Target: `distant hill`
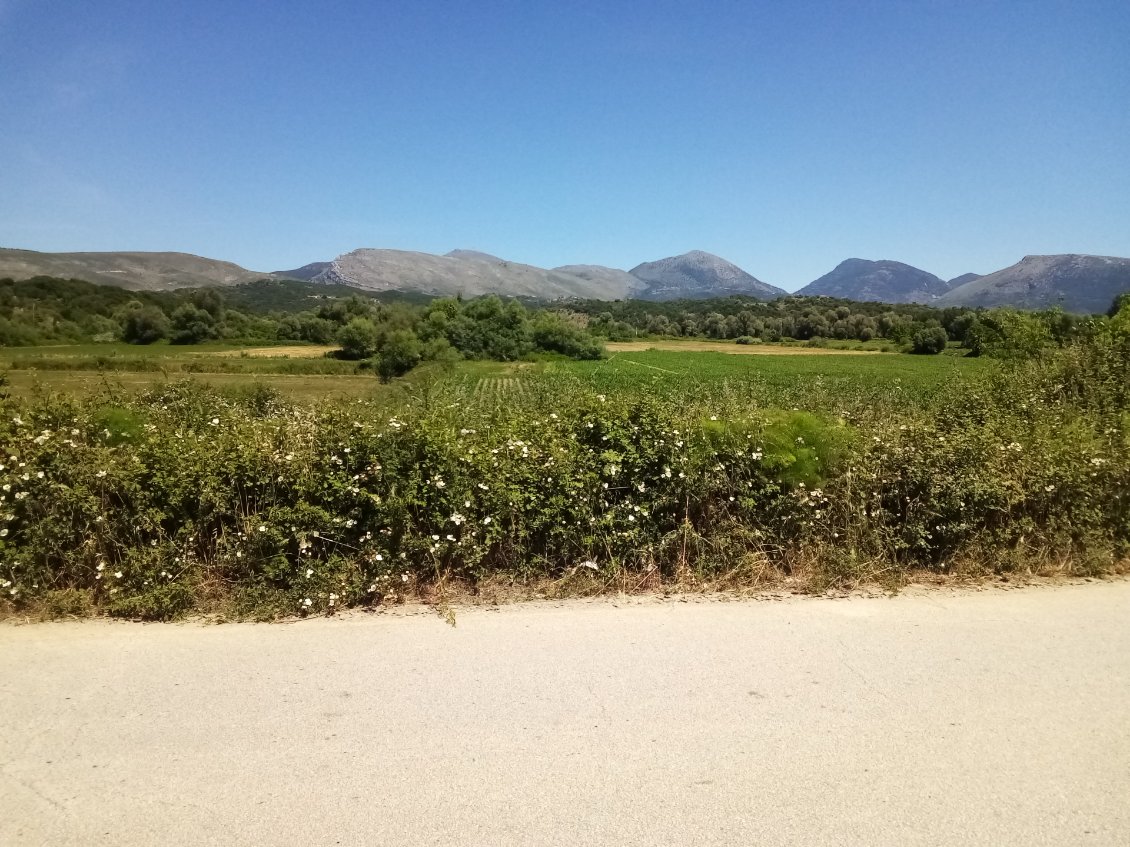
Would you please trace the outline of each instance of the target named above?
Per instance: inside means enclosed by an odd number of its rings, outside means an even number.
[[[947,281],[947,285],[950,290],[965,284],[976,280],[982,278],[983,275],[974,273],[966,273]]]
[[[312,279],[329,268],[331,262],[314,262],[296,269],[272,272],[269,276],[279,279],[285,279],[302,280],[307,281]]]
[[[38,276],[77,279],[135,290],[164,290],[187,287],[229,286],[264,278],[267,274],[251,271],[231,263],[178,252],[100,252],[44,253],[26,250],[0,248],[0,278],[27,279]]]
[[[450,258],[473,259],[497,263],[505,263],[505,260],[497,256],[480,251],[465,249],[454,249],[443,255]]]
[[[871,301],[891,303],[931,303],[949,290],[949,284],[932,274],[901,262],[886,260],[873,261],[855,258],[850,258],[840,263],[835,269],[797,291],[797,296],[824,296],[857,301]]]
[[[581,278],[599,285],[607,292],[608,296],[601,299],[628,299],[637,297],[647,289],[647,283],[625,271],[598,265],[567,265],[554,268],[554,271]]]
[[[1118,294],[1130,291],[1130,259],[1076,254],[1026,256],[1016,264],[966,283],[952,290],[937,301],[935,305],[980,307],[1009,306],[1026,309],[1038,309],[1059,306],[1066,311],[1086,314],[1105,312]]]
[[[419,299],[440,296],[495,294],[526,299],[665,300],[747,296],[765,300],[787,295],[782,289],[762,282],[736,265],[700,250],[641,264],[628,271],[596,265],[577,264],[548,269],[510,261],[479,251],[458,249],[444,255],[385,249],[360,249],[341,255],[331,262],[314,262],[301,267],[267,274],[249,270],[232,263],[179,252],[96,252],[48,253],[0,247],[0,278],[22,280],[40,277],[75,279],[132,290],[155,291],[215,286],[234,287],[262,280],[307,282],[330,288],[322,296],[279,286],[251,288],[247,296],[252,301],[288,303],[311,297],[340,297],[345,290],[388,298]],[[1011,306],[1028,310],[1058,306],[1075,313],[1105,312],[1116,295],[1130,290],[1130,259],[1072,254],[1026,257],[1015,265],[985,276],[965,274],[947,282],[902,262],[850,259],[795,293],[801,296],[827,296],[852,300],[953,306]]]
[[[294,312],[313,309],[330,302],[358,296],[384,302],[397,302],[423,303],[432,298],[422,295],[367,291],[349,286],[322,284],[290,278],[281,277],[263,279],[228,287],[222,292],[226,307],[248,313],[265,314],[273,312]]]
[[[715,255],[696,250],[681,255],[641,264],[628,272],[646,284],[646,288],[634,297],[652,300],[698,299],[743,295],[765,300],[787,295],[784,290],[761,281],[735,265]]]
[[[465,255],[471,251],[456,251],[457,255],[441,256],[417,252],[383,249],[359,249],[336,258],[326,270],[314,277],[315,282],[346,285],[373,291],[411,291],[437,296],[461,295],[470,297],[493,293],[505,296],[548,299],[571,298],[613,299],[600,283],[572,275],[490,257],[480,258],[486,254]]]

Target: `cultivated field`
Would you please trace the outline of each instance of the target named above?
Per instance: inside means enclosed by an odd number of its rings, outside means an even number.
[[[608,359],[596,361],[561,360],[515,363],[461,362],[448,368],[427,364],[392,386],[382,385],[372,372],[355,363],[326,357],[335,348],[312,345],[243,348],[223,345],[204,345],[188,348],[165,345],[85,345],[0,349],[0,370],[8,373],[10,390],[21,396],[46,393],[89,394],[109,389],[135,391],[186,378],[202,384],[231,390],[260,383],[294,400],[317,400],[339,397],[369,398],[379,395],[395,395],[427,383],[437,390],[483,398],[520,389],[530,383],[570,379],[602,392],[664,392],[700,394],[705,390],[743,391],[760,402],[826,406],[828,392],[858,397],[884,391],[915,395],[932,392],[954,380],[976,376],[992,365],[985,360],[954,357],[927,357],[770,345],[745,346],[715,342],[659,342],[610,343]]]
[[[421,596],[443,603],[452,591],[553,596],[660,589],[747,589],[771,585],[806,590],[1000,572],[1096,574],[1125,570],[1130,546],[1130,406],[1125,379],[1130,353],[1116,336],[1100,336],[1083,345],[1015,363],[947,356],[880,354],[737,355],[711,350],[616,350],[603,360],[428,363],[387,384],[357,363],[311,355],[242,355],[230,348],[67,349],[6,351],[9,384],[0,423],[7,461],[0,461],[0,611],[54,615],[105,612],[128,617],[172,618],[197,610],[256,617],[318,613]]]
[[[676,340],[609,342],[606,346],[610,353],[653,350],[683,352],[714,352],[739,355],[819,355],[842,354],[852,355],[881,353],[877,345],[866,346],[858,342],[852,347],[817,347],[799,346],[792,344],[760,344],[740,345],[733,342],[698,340],[691,339],[685,340]]]

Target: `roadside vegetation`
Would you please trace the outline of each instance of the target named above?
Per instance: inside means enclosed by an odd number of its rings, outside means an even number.
[[[789,585],[805,591],[930,575],[1005,573],[1103,574],[1126,569],[1130,538],[1130,305],[1064,340],[1025,347],[1015,331],[996,360],[901,356],[762,357],[670,352],[623,353],[607,360],[557,358],[534,365],[428,365],[368,396],[314,403],[294,401],[254,381],[231,391],[175,379],[141,392],[120,392],[111,383],[89,394],[41,392],[3,398],[0,410],[0,601],[8,614],[100,614],[163,620],[201,611],[251,617],[321,613],[419,596],[441,600],[453,592],[573,594],[612,590]],[[424,310],[411,330],[422,346],[443,337],[454,349],[465,343],[449,322],[471,307],[453,301],[457,314]],[[416,330],[439,313],[436,335]],[[1032,331],[1042,318],[1021,317]]]

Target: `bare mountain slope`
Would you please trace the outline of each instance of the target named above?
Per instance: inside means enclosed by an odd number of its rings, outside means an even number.
[[[1026,256],[1018,263],[955,288],[938,300],[935,305],[980,307],[1007,306],[1028,309],[1036,309],[1060,306],[1066,311],[1081,313],[1097,313],[1107,311],[1117,294],[1130,291],[1130,259],[1076,254]]]
[[[681,255],[641,264],[631,270],[630,274],[647,284],[647,288],[634,296],[641,299],[666,300],[686,298],[697,299],[742,295],[763,299],[771,299],[788,294],[784,290],[760,281],[737,266],[715,255],[696,250]]]
[[[441,296],[463,295],[469,297],[492,293],[508,296],[554,299],[576,297],[583,298],[610,299],[602,284],[572,275],[492,258],[467,257],[465,251],[458,251],[458,255],[439,256],[425,253],[383,249],[359,249],[338,257],[313,281],[341,284],[377,291],[411,291]]]
[[[966,273],[946,281],[947,286],[951,290],[965,284],[976,280],[982,278],[983,275],[975,273]]]
[[[625,271],[598,265],[580,265],[560,266],[552,270],[580,278],[601,286],[608,296],[601,299],[627,299],[637,297],[647,288],[647,283]]]
[[[900,262],[888,260],[873,261],[856,258],[851,258],[842,262],[833,270],[796,292],[799,296],[825,296],[858,301],[873,301],[889,303],[931,303],[949,290],[947,283],[930,273]]]
[[[72,278],[134,290],[159,290],[177,288],[240,284],[263,278],[269,275],[248,270],[232,263],[178,252],[100,252],[44,253],[26,250],[0,248],[0,278],[26,279],[36,276]]]
[[[313,262],[296,269],[272,272],[271,276],[276,278],[285,279],[310,280],[330,267],[331,262]]]

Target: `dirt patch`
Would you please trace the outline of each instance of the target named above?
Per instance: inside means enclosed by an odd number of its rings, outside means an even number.
[[[610,342],[606,345],[609,352],[640,352],[650,350],[696,352],[716,352],[739,355],[879,355],[882,351],[870,350],[851,350],[828,348],[795,347],[765,344],[755,345],[740,345],[733,343],[689,340],[691,341],[656,341]]]

